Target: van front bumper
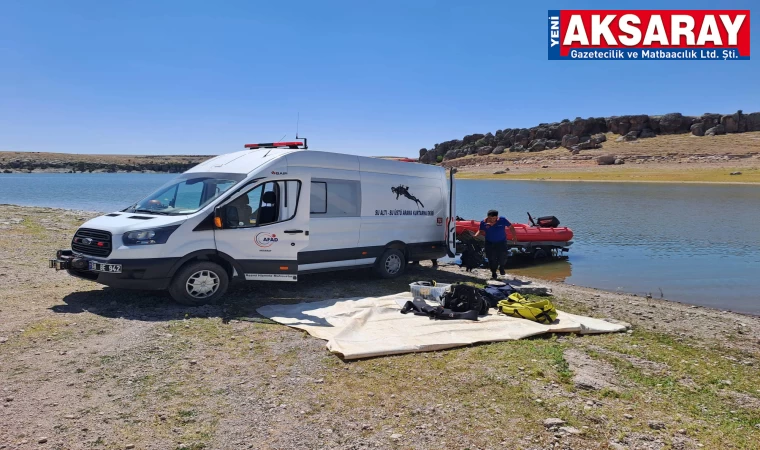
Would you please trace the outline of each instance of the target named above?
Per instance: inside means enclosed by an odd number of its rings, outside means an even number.
[[[116,288],[150,290],[164,290],[168,288],[171,280],[170,274],[173,267],[177,262],[179,258],[157,258],[133,260],[107,260],[83,255],[75,254],[69,250],[59,250],[54,258],[49,260],[49,267],[57,270],[66,270],[70,275]],[[121,265],[121,273],[100,272],[89,270],[90,261],[101,263]]]

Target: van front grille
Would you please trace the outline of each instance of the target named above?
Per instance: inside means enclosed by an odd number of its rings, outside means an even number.
[[[112,248],[112,238],[111,233],[105,231],[83,228],[79,228],[76,233],[71,244],[72,250],[78,253],[95,256],[104,257],[110,255]]]

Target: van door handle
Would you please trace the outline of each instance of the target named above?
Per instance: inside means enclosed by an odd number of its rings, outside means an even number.
[[[285,230],[284,233],[291,234],[297,234],[302,233],[305,231],[301,230]]]

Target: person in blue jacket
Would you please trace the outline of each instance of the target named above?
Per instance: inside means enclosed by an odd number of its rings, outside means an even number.
[[[485,250],[486,254],[492,274],[492,279],[497,279],[497,268],[501,275],[505,275],[505,267],[508,256],[508,251],[506,233],[506,227],[509,227],[513,240],[516,236],[514,226],[504,217],[499,217],[498,211],[494,210],[489,210],[485,219],[481,221],[479,230],[475,236],[485,235]]]

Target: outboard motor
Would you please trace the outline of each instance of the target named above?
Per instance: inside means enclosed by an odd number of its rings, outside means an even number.
[[[528,216],[531,223],[534,226],[540,227],[555,228],[559,226],[560,222],[555,216],[546,216],[540,217],[535,220],[531,217],[530,213],[528,211]]]

